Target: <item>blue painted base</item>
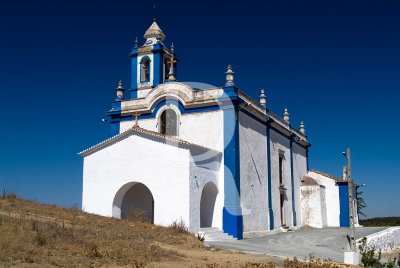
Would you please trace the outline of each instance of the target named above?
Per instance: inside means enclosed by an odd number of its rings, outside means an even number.
[[[274,230],[274,218],[273,209],[271,208],[269,208],[269,216],[270,230]]]
[[[293,226],[297,226],[297,216],[296,211],[293,211]]]
[[[223,210],[223,231],[228,234],[233,236],[235,238],[239,239],[243,239],[243,221],[242,212],[240,207],[236,207],[228,208],[224,207]]]

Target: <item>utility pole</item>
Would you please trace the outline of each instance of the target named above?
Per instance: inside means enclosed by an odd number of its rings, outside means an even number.
[[[355,235],[354,216],[353,195],[353,183],[351,175],[351,163],[350,148],[347,148],[347,153],[343,152],[343,155],[346,156],[347,160],[347,178],[348,186],[349,206],[350,226],[350,250],[354,252],[356,251],[355,240]]]

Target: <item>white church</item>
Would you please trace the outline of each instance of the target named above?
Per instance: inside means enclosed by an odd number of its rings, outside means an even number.
[[[145,43],[139,47],[137,39],[130,54],[131,62],[131,86],[126,91],[120,81],[116,91],[116,99],[108,113],[112,137],[79,153],[84,159],[82,209],[87,212],[123,219],[130,208],[144,211],[149,222],[159,225],[169,226],[175,220],[183,220],[192,232],[196,232],[204,228],[213,227],[237,239],[262,235],[274,231],[298,228],[302,225],[310,225],[315,227],[334,226],[343,226],[340,217],[349,217],[341,213],[341,208],[345,209],[346,196],[340,196],[340,192],[345,192],[347,181],[343,182],[343,190],[331,177],[332,183],[324,183],[308,171],[308,152],[310,145],[305,134],[305,127],[302,122],[298,130],[290,124],[290,115],[286,109],[282,119],[267,108],[263,89],[258,102],[239,89],[234,82],[235,73],[229,65],[225,74],[224,86],[201,89],[179,82],[176,72],[178,61],[172,45],[169,49],[164,43],[165,36],[155,20],[144,35]],[[337,198],[326,199],[325,191],[331,188],[338,191],[331,191]],[[312,192],[316,199],[304,194],[312,186],[317,186]],[[336,204],[327,206],[327,201]],[[337,216],[328,218],[332,214]]]

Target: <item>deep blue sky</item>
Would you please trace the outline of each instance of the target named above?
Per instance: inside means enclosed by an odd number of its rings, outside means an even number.
[[[232,64],[236,73],[236,85],[254,98],[258,97],[260,88],[266,89],[268,107],[281,116],[286,106],[291,114],[291,122],[296,126],[304,119],[310,143],[310,167],[341,177],[341,167],[346,164],[341,152],[350,147],[352,151],[353,178],[360,184],[366,183],[364,197],[367,204],[367,216],[400,216],[400,128],[399,124],[400,74],[400,2],[379,0],[307,1],[201,1],[197,2],[177,1],[36,1],[0,0],[0,108],[1,120],[0,143],[0,186],[23,197],[66,206],[81,205],[82,177],[82,158],[76,154],[110,136],[109,126],[101,121],[115,96],[114,90],[120,78],[129,85],[130,64],[128,55],[136,37],[143,43],[143,34],[151,24],[154,16],[167,37],[165,43],[169,46],[172,40],[180,59],[178,79],[182,81],[199,81],[219,86],[224,84],[224,73],[228,64]]]

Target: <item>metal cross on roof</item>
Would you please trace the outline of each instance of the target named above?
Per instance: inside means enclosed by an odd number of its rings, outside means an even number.
[[[133,115],[135,118],[135,123],[134,127],[138,127],[138,116],[142,115],[140,114],[136,111]]]

